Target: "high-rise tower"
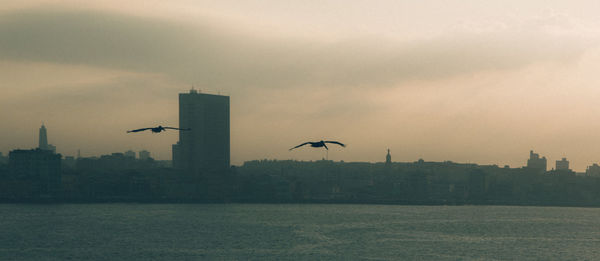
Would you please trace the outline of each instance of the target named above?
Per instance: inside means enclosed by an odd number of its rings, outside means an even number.
[[[193,89],[188,93],[179,93],[179,127],[192,129],[189,131],[179,131],[179,142],[173,145],[173,166],[178,169],[194,174],[223,171],[230,167],[230,101],[229,96],[203,94]]]
[[[385,164],[388,165],[392,163],[391,160],[391,158],[390,149],[387,150],[386,160]]]
[[[39,129],[39,144],[38,148],[42,150],[48,150],[47,132],[46,128],[42,123],[42,125]]]
[[[42,150],[47,150],[51,151],[56,152],[56,147],[51,144],[48,143],[47,134],[47,130],[43,123],[39,130],[39,143],[38,148]]]

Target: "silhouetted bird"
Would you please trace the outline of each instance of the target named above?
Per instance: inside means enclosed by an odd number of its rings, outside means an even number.
[[[127,131],[127,133],[135,132],[139,132],[147,130],[151,130],[154,133],[158,133],[166,130],[167,129],[181,130],[185,131],[190,130],[192,130],[188,128],[186,129],[177,128],[173,127],[164,127],[159,125],[158,127],[143,128],[139,129],[131,130]]]
[[[318,142],[306,142],[294,147],[288,150],[290,150],[290,151],[296,148],[309,144],[312,146],[310,147],[325,147],[328,151],[328,148],[325,143],[328,143],[337,144],[343,147],[345,147],[345,145],[339,142],[335,141],[324,141],[322,140]]]

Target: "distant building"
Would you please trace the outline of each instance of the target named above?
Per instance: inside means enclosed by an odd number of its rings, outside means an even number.
[[[8,157],[2,155],[4,154],[1,151],[0,153],[0,165],[3,164],[7,164],[8,162]]]
[[[74,169],[76,165],[76,161],[75,157],[71,156],[65,156],[65,157],[62,161],[62,166],[65,167],[72,169]]]
[[[196,174],[204,172],[217,172],[225,170],[230,167],[230,100],[228,96],[205,94],[199,93],[193,89],[188,93],[183,93],[179,94],[179,120],[180,128],[190,128],[190,131],[179,131],[179,141],[172,146],[173,160],[173,167],[187,172]]]
[[[172,168],[172,161],[170,160],[155,160],[154,162],[157,167],[166,168]]]
[[[47,134],[47,130],[43,123],[39,130],[39,144],[38,148],[41,150],[47,150],[51,151],[55,153],[56,151],[56,147],[53,145],[48,143]]]
[[[569,169],[569,161],[565,158],[560,159],[562,160],[557,160],[556,163],[556,170],[559,171],[568,171]]]
[[[124,170],[139,169],[140,167],[137,161],[134,157],[128,157],[123,153],[113,153],[109,155],[103,155],[98,158],[78,158],[76,162],[76,169],[79,171],[109,171]]]
[[[136,153],[134,151],[130,150],[129,150],[125,152],[124,155],[125,157],[129,157],[134,158],[136,157]]]
[[[44,195],[56,193],[60,190],[61,180],[61,155],[48,150],[35,149],[33,150],[14,150],[9,152],[9,167],[11,174],[15,179],[30,182],[31,184],[30,188],[33,188],[33,195]]]
[[[547,168],[547,161],[546,157],[542,157],[540,158],[539,154],[535,153],[531,149],[530,153],[530,157],[527,162],[527,168],[541,171],[542,172],[546,172]]]
[[[387,150],[386,161],[386,165],[388,165],[392,163],[391,158],[390,149]]]
[[[38,148],[42,150],[47,150],[48,145],[47,136],[47,130],[43,123],[39,130],[39,144]]]
[[[146,150],[141,150],[143,151],[139,151],[139,159],[142,160],[147,160],[151,158],[151,156],[150,152]],[[135,153],[134,156],[135,158]]]
[[[99,157],[84,157],[76,159],[76,170],[83,172],[116,172],[136,170],[145,170],[160,167],[155,160],[147,160],[137,159],[133,157],[127,156],[123,153],[113,153],[109,155],[102,155]],[[146,159],[149,159],[149,152]]]
[[[586,171],[586,175],[589,176],[600,177],[600,165],[599,165],[595,163],[592,165],[587,167]]]

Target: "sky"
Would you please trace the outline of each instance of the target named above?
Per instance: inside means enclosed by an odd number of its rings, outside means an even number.
[[[159,125],[178,126],[178,93],[187,92],[193,87],[205,93],[230,95],[231,99],[231,160],[236,165],[255,159],[317,160],[326,156],[325,151],[305,148],[289,152],[289,148],[308,140],[338,140],[349,145],[345,148],[331,148],[328,156],[330,160],[383,162],[389,147],[393,161],[410,162],[417,160],[524,166],[531,149],[548,158],[550,170],[556,160],[567,157],[575,171],[584,171],[590,164],[600,162],[600,79],[597,72],[600,63],[600,1],[563,1],[389,0],[371,1],[353,0],[287,1],[283,0],[105,1],[46,0],[0,1],[0,152],[37,147],[38,128],[44,123],[48,130],[48,139],[62,155],[96,156],[115,152],[149,150],[156,159],[171,160],[171,147],[178,139],[177,132],[127,134],[125,130]]]

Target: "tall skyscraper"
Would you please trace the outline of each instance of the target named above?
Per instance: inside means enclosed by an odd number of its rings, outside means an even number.
[[[204,94],[192,89],[189,93],[179,93],[179,122],[180,128],[188,128],[192,130],[188,131],[179,131],[179,142],[173,145],[173,167],[194,174],[219,172],[230,168],[230,100],[228,96]]]
[[[39,130],[39,144],[38,148],[41,150],[50,150],[48,151],[56,152],[56,147],[53,145],[48,143],[47,134],[47,130],[43,123]]]
[[[42,124],[42,125],[39,130],[39,149],[44,150],[48,150],[47,131],[46,127]]]
[[[387,150],[386,160],[385,164],[388,165],[389,165],[393,162],[391,162],[391,158],[390,149]]]

